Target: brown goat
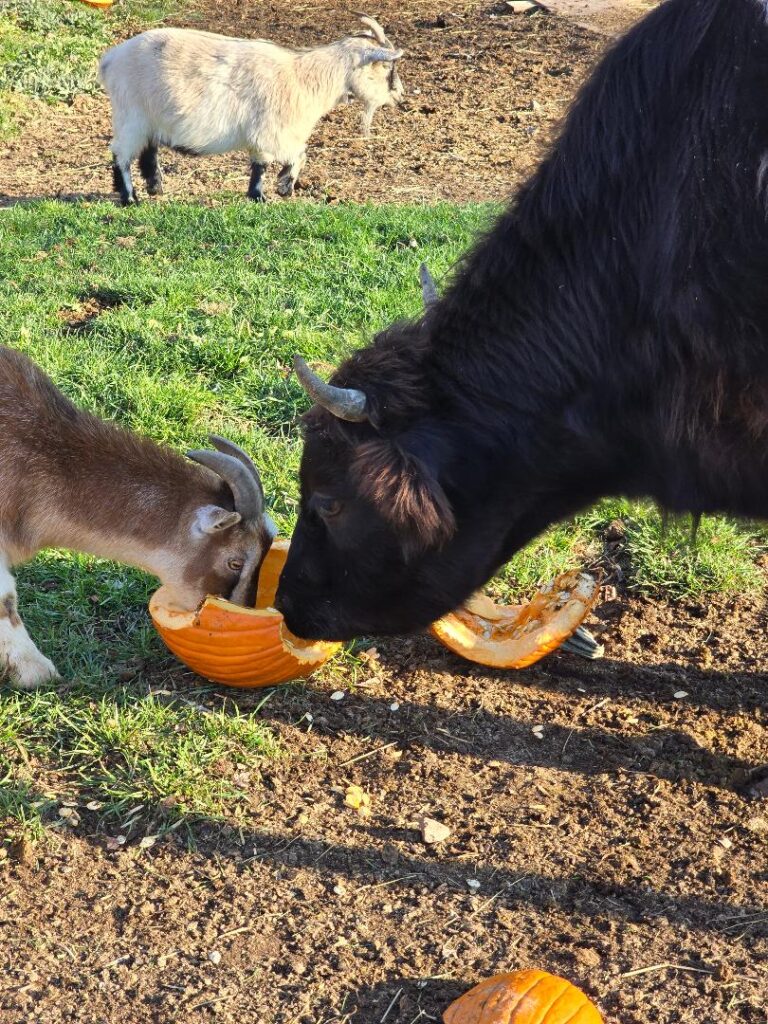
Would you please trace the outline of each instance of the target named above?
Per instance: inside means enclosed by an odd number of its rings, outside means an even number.
[[[35,364],[19,352],[0,346],[0,676],[29,689],[57,675],[55,667],[32,642],[18,614],[15,581],[9,569],[47,547],[62,547],[131,564],[158,576],[177,606],[194,609],[210,592],[246,604],[254,597],[259,567],[274,534],[274,525],[264,511],[264,496],[258,473],[245,452],[222,438],[210,438],[218,450],[189,452],[190,460],[76,408]]]

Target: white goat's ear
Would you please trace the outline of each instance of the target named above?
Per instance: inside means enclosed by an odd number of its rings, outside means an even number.
[[[219,533],[230,529],[241,521],[241,514],[235,511],[229,511],[214,505],[206,505],[196,510],[193,522],[193,532],[198,535]]]

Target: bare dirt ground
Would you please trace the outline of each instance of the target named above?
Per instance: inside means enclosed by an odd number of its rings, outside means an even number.
[[[219,1021],[229,1024],[417,1024],[438,1020],[447,1004],[473,981],[498,971],[537,965],[579,982],[597,1000],[610,1024],[765,1024],[768,1004],[768,810],[733,791],[755,765],[768,759],[765,601],[733,598],[669,606],[622,598],[602,604],[592,625],[606,643],[606,659],[592,664],[559,654],[521,673],[488,673],[456,660],[425,637],[380,643],[361,685],[332,701],[339,679],[280,689],[260,713],[282,738],[286,757],[237,782],[246,793],[250,826],[239,831],[211,821],[169,834],[150,850],[139,849],[140,836],[158,831],[157,811],[135,817],[126,846],[110,852],[108,835],[125,829],[81,808],[82,822],[46,847],[18,850],[6,866],[0,903],[3,967],[0,1020],[7,1023],[84,1021],[93,1024]],[[448,824],[453,834],[439,846],[424,846],[416,822],[425,813]],[[344,788],[354,781],[372,795],[371,815],[365,818],[343,804]],[[221,691],[204,699],[248,712],[262,695]],[[180,669],[175,683],[185,693],[192,679]]]
[[[584,77],[606,45],[605,36],[543,11],[515,16],[503,2],[486,4],[462,0],[447,7],[433,0],[383,0],[375,10],[393,40],[407,52],[400,69],[408,95],[400,108],[378,112],[370,139],[359,136],[360,109],[354,105],[334,110],[312,135],[301,195],[322,201],[459,201],[503,199],[530,173]],[[111,196],[109,103],[102,95],[78,98],[72,106],[38,107],[20,135],[0,151],[0,204],[38,197]],[[177,23],[235,35],[268,37],[287,44],[312,45],[355,31],[355,17],[347,8],[308,2],[297,5],[274,2],[199,0],[194,9]],[[245,194],[249,169],[243,154],[195,159],[168,152],[164,155],[167,199],[196,197],[217,202],[223,192]],[[586,0],[553,0],[557,3],[580,4],[574,16],[605,33],[630,24],[647,5],[638,0],[623,0],[606,10],[603,0],[590,19],[583,11]]]

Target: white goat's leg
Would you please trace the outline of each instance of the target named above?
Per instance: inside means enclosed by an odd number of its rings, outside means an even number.
[[[132,114],[114,120],[114,136],[111,145],[113,156],[113,188],[119,193],[121,205],[138,204],[131,174],[131,162],[141,154],[149,144],[148,129],[142,117]]]
[[[263,177],[269,163],[269,161],[264,154],[253,150],[250,154],[251,168],[251,174],[247,194],[248,198],[259,203],[266,203],[266,198],[263,191]]]
[[[0,679],[8,677],[12,683],[24,689],[32,689],[59,676],[55,667],[37,648],[29,636],[18,613],[16,588],[14,578],[0,559]]]
[[[298,177],[306,162],[306,150],[304,150],[293,160],[283,166],[279,172],[276,189],[279,195],[286,197],[292,195]]]

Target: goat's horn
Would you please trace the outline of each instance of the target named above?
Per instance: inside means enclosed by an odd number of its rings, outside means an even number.
[[[260,482],[254,476],[252,471],[244,465],[240,458],[220,451],[196,450],[186,453],[190,459],[210,469],[222,478],[231,488],[234,499],[235,509],[245,521],[254,521],[261,517],[263,510],[263,493]]]
[[[383,28],[377,20],[369,16],[361,14],[360,21],[369,28],[371,29],[377,41],[383,46],[392,46],[387,38]]]
[[[215,434],[209,434],[209,442],[220,452],[230,455],[240,461],[252,475],[263,501],[264,492],[262,483],[259,472],[257,468],[246,451],[230,440]]]
[[[425,309],[427,309],[438,301],[439,295],[434,281],[426,264],[422,262],[419,269],[419,279],[421,284],[422,296]]]
[[[393,62],[402,58],[404,51],[375,47],[362,50],[360,56],[360,68],[375,62]]]
[[[356,389],[336,387],[327,383],[311,370],[301,356],[294,355],[294,368],[302,388],[311,399],[340,419],[351,422],[362,422],[368,420],[367,405],[367,398],[364,392]]]

